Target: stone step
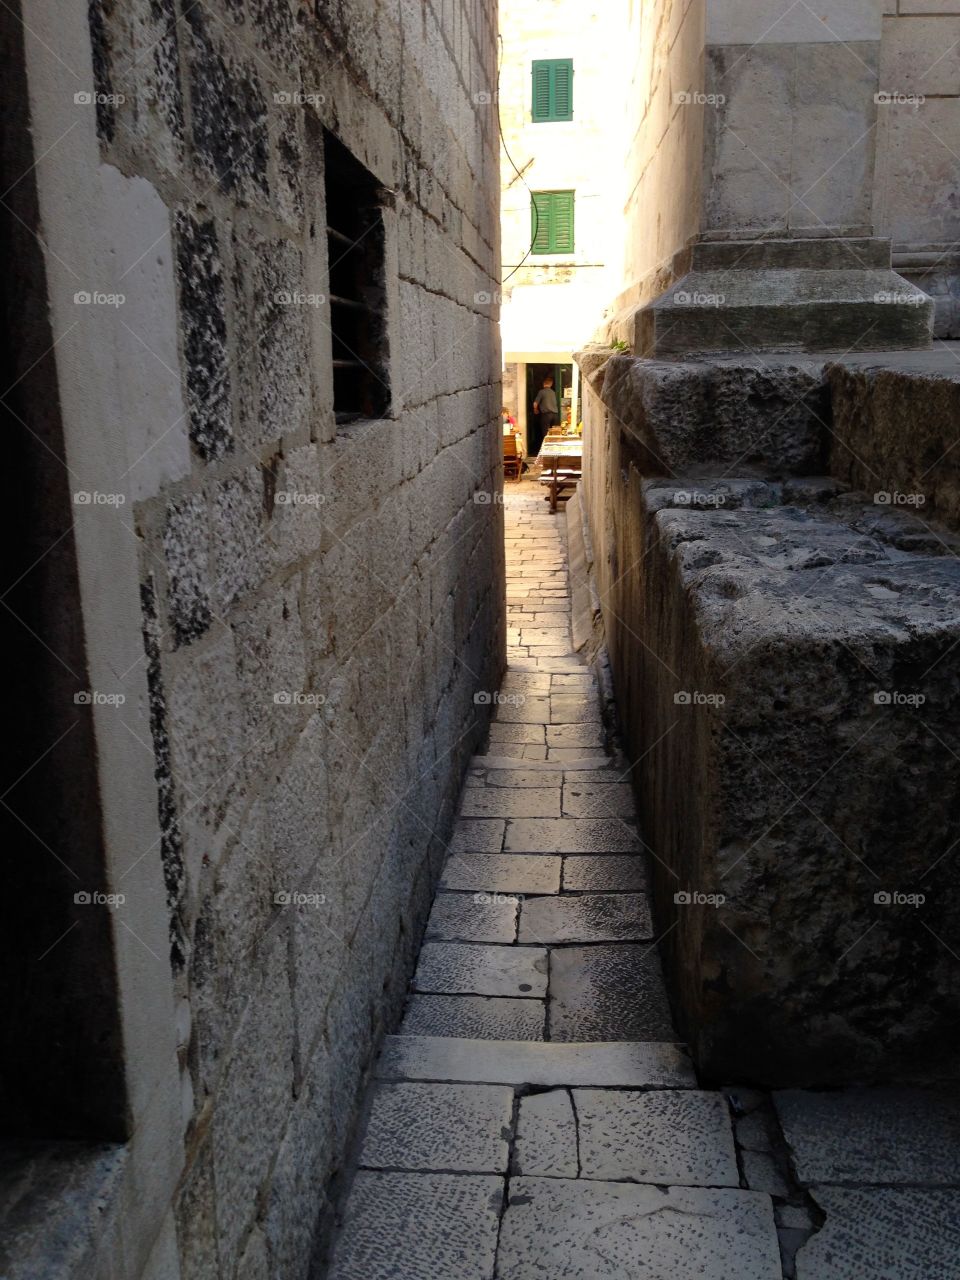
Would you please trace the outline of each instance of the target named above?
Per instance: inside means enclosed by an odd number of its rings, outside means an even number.
[[[710,352],[782,350],[815,351],[854,351],[929,347],[932,336],[934,304],[931,298],[891,270],[819,270],[799,269],[693,271],[637,315],[636,351],[643,356],[662,358]]]
[[[451,1037],[388,1035],[373,1073],[380,1080],[414,1080],[542,1086],[568,1086],[635,1089],[695,1088],[697,1083],[692,1065],[683,1046],[673,1042],[575,1042],[495,1041]]]

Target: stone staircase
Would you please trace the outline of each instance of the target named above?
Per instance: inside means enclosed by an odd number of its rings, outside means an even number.
[[[907,1280],[955,1275],[956,1192],[811,1185],[848,1180],[847,1132],[859,1159],[853,1182],[958,1180],[945,1137],[957,1126],[957,1109],[924,1095],[849,1103],[846,1095],[790,1094],[776,1099],[750,1088],[703,1089],[672,1026],[647,893],[649,867],[623,759],[607,750],[594,675],[571,649],[563,515],[550,518],[534,485],[509,486],[506,513],[510,668],[501,688],[487,751],[475,756],[399,1034],[388,1037],[374,1069],[353,1170],[346,1179],[328,1280],[754,1280],[851,1280],[856,1275]],[[875,1145],[880,1128],[894,1135],[897,1156]],[[801,1185],[783,1137],[785,1127],[800,1158]]]

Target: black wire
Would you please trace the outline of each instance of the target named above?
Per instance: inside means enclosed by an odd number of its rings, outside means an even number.
[[[531,203],[534,219],[531,241],[528,249],[521,260],[507,276],[502,279],[503,285],[520,269],[531,254],[539,233],[539,210],[532,190],[527,183],[522,173],[517,167],[509,151],[504,137],[499,109],[500,89],[500,80],[504,51],[502,35],[498,34],[498,40],[500,47],[500,56],[498,62],[496,99],[498,130],[504,151],[511,166],[516,174],[528,191],[531,198]]]

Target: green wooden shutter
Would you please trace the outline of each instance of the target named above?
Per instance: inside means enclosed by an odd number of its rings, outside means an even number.
[[[532,118],[534,122],[551,120],[551,79],[550,62],[534,61],[532,72]]]
[[[574,226],[574,191],[555,191],[551,192],[533,192],[531,200],[531,253],[536,254],[557,254],[572,253],[575,245]]]
[[[573,116],[573,65],[572,60],[559,60],[554,63],[553,84],[554,95],[553,100],[554,115],[553,119],[559,121],[572,120]]]
[[[532,122],[552,122],[573,120],[573,63],[572,59],[533,60],[532,67]]]
[[[551,212],[550,193],[533,193],[531,201],[531,234],[532,252],[536,254],[543,254],[551,252],[550,246],[551,238]]]
[[[553,247],[552,251],[556,253],[572,253],[574,248],[574,192],[553,192]]]

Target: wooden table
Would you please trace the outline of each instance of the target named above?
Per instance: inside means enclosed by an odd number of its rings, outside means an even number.
[[[582,471],[582,439],[578,436],[545,438],[542,443],[538,459],[542,467],[541,483],[549,485],[549,498],[551,514],[555,514],[557,510],[557,500],[561,489],[579,483]]]

